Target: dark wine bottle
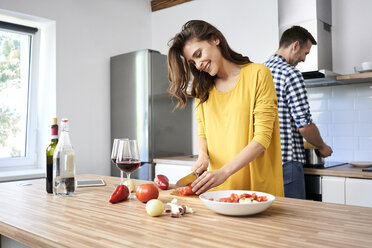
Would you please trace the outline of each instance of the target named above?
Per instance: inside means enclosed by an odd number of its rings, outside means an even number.
[[[51,142],[47,148],[46,151],[46,191],[49,193],[53,193],[53,159],[54,151],[58,142],[58,129],[57,118],[53,118],[52,120],[51,131]]]

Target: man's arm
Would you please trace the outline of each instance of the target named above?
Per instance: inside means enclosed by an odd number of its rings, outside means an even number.
[[[330,156],[333,152],[332,148],[325,143],[321,137],[320,133],[317,127],[314,123],[311,123],[311,124],[305,127],[299,128],[299,131],[302,136],[311,144],[315,146],[319,149],[320,154],[322,157],[326,157]]]

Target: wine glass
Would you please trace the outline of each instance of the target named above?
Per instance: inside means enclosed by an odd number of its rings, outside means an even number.
[[[126,172],[128,185],[130,185],[130,176],[132,172],[139,168],[140,164],[140,159],[138,147],[137,142],[136,140],[131,140],[125,139],[127,140],[119,140],[119,144],[117,156],[116,161],[116,165],[121,171]],[[132,198],[131,193],[129,197],[130,198]]]
[[[114,139],[112,148],[111,159],[112,163],[116,164],[117,157],[119,148],[119,141],[122,140],[129,140],[126,138],[116,138],[118,139]],[[123,171],[119,171],[121,172],[121,183],[119,184],[123,184]]]

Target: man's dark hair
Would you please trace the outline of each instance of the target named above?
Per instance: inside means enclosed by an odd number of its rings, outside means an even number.
[[[309,31],[304,28],[299,26],[292,26],[292,27],[286,30],[282,35],[279,46],[281,48],[285,48],[289,46],[291,44],[296,41],[299,41],[301,47],[306,44],[309,39],[313,45],[316,45],[317,43],[314,38]]]

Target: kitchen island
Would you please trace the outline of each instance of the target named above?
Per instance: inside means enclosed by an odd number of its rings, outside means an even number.
[[[157,217],[150,217],[145,210],[145,204],[135,200],[126,201],[116,204],[110,204],[108,200],[116,184],[120,183],[120,178],[94,175],[80,175],[77,179],[96,179],[101,178],[105,180],[107,186],[78,188],[74,197],[55,197],[45,192],[45,179],[10,182],[0,184],[0,234],[32,247],[220,247],[345,247],[372,247],[372,208],[360,207],[310,201],[277,197],[272,206],[262,213],[253,216],[237,217],[226,216],[217,214],[208,209],[197,197],[178,197],[180,203],[186,204],[194,210],[194,214],[187,214],[179,218],[171,218],[168,213]],[[173,200],[172,190],[160,192],[160,198],[164,203]],[[137,185],[144,182],[136,181]]]

